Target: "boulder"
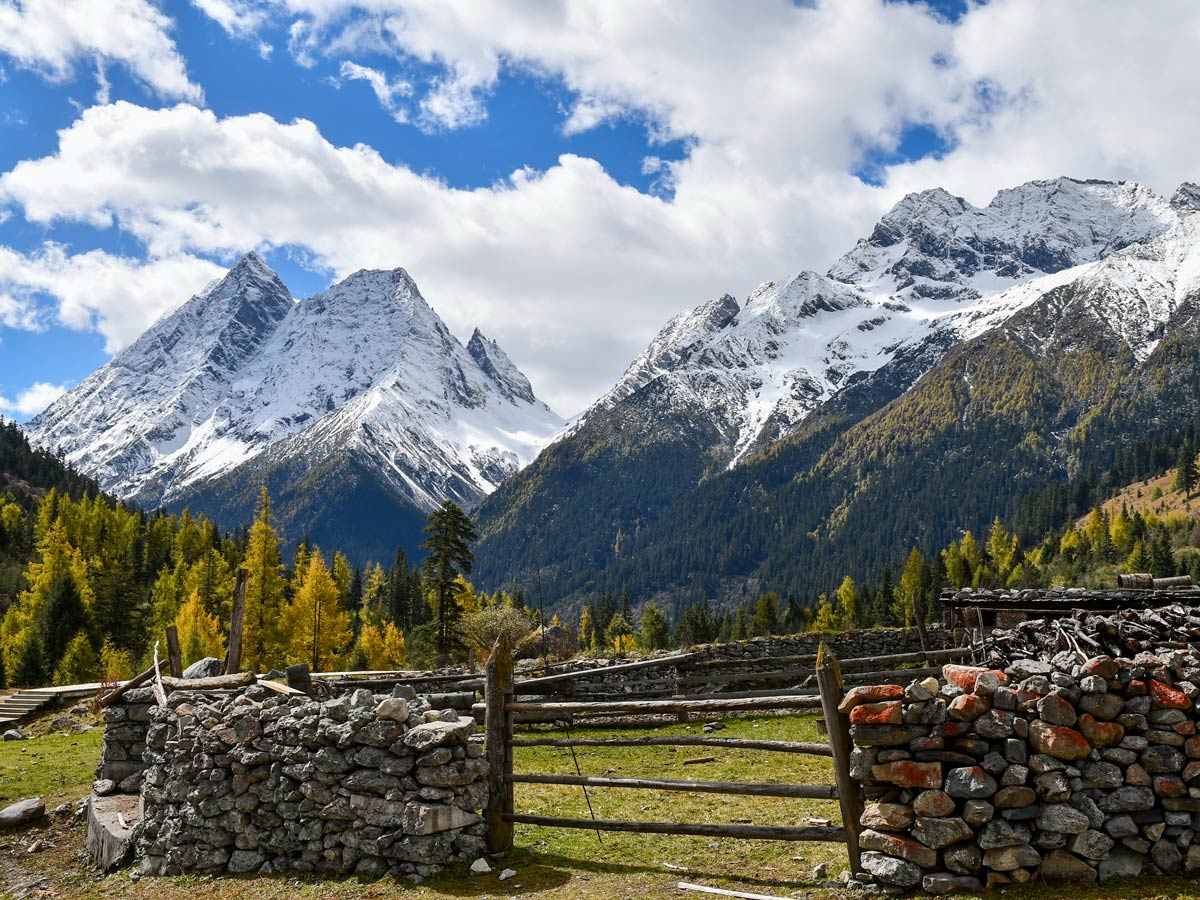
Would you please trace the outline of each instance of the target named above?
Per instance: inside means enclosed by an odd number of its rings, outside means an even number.
[[[905,721],[901,701],[895,700],[857,705],[850,710],[850,722],[855,725],[865,724],[888,725],[901,725]]]
[[[945,873],[934,873],[923,877],[922,886],[927,893],[938,895],[939,894],[976,893],[982,889],[982,885],[978,878],[965,875],[956,875]]]
[[[926,817],[943,817],[951,815],[955,808],[955,801],[947,793],[939,789],[922,791],[913,801],[912,810],[916,815]]]
[[[846,692],[839,706],[839,712],[848,713],[855,707],[863,704],[899,700],[904,696],[904,690],[900,685],[869,685],[854,687]]]
[[[951,769],[947,774],[944,791],[952,797],[965,798],[987,798],[995,794],[997,790],[997,784],[994,778],[980,767],[975,766]]]
[[[213,657],[207,657],[196,661],[183,670],[182,675],[183,679],[194,679],[214,677],[224,674],[224,661]]]
[[[912,836],[927,847],[938,849],[966,840],[973,836],[973,831],[962,818],[934,818],[918,817],[916,823],[911,832]]]
[[[907,788],[942,788],[942,765],[937,762],[917,762],[902,760],[871,766],[872,779],[879,782],[884,782]]]
[[[974,692],[978,675],[989,672],[995,675],[1000,685],[1007,685],[1009,678],[1003,671],[987,669],[980,667],[951,664],[943,665],[943,679],[967,692]]]
[[[886,854],[909,862],[924,868],[932,868],[937,862],[937,852],[907,837],[870,830],[864,830],[859,837],[859,844],[862,849]]]
[[[874,851],[868,851],[861,854],[861,862],[864,869],[880,883],[905,888],[914,887],[922,882],[923,874],[920,868],[912,863]]]
[[[45,813],[45,804],[43,798],[38,797],[18,801],[0,810],[0,829],[21,827],[42,817]]]
[[[913,809],[909,806],[893,803],[875,802],[866,806],[860,818],[860,824],[865,828],[881,831],[902,831],[908,829],[914,821]]]

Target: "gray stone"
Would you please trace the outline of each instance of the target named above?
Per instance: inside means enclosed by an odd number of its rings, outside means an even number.
[[[0,829],[21,827],[42,817],[45,813],[45,804],[43,799],[39,797],[18,801],[0,810]]]
[[[982,865],[982,851],[973,843],[961,843],[947,848],[944,852],[944,859],[946,867],[952,872],[959,874],[969,874],[979,871]]]
[[[399,722],[406,722],[409,716],[409,706],[408,701],[402,698],[387,698],[376,706],[375,713],[378,718]]]
[[[1101,860],[1105,858],[1114,845],[1113,839],[1099,831],[1090,829],[1074,837],[1070,844],[1071,851],[1079,856],[1092,860]]]
[[[986,850],[1023,844],[1028,842],[1030,838],[1029,829],[1022,825],[1013,825],[1002,819],[990,821],[977,835],[977,843],[982,849]]]
[[[966,798],[986,798],[995,794],[998,786],[994,778],[981,768],[972,766],[951,769],[947,775],[945,785],[945,790],[951,797]]]
[[[1037,820],[1037,827],[1044,831],[1058,832],[1064,834],[1081,834],[1088,830],[1090,823],[1088,817],[1077,809],[1065,804],[1047,804],[1042,806],[1042,814]]]
[[[186,679],[194,679],[214,677],[224,674],[224,661],[216,658],[206,657],[193,663],[183,670],[182,677]]]
[[[861,854],[862,867],[880,883],[902,887],[914,887],[922,882],[923,875],[919,867],[909,862],[874,851],[866,851]]]
[[[1134,877],[1142,873],[1144,865],[1144,855],[1125,847],[1117,847],[1098,866],[1099,879],[1102,883],[1113,877]]]
[[[974,893],[982,890],[982,885],[978,878],[965,875],[956,875],[945,873],[934,873],[923,877],[922,884],[923,889],[929,894]]]
[[[427,722],[417,726],[406,733],[403,738],[404,745],[421,752],[451,743],[461,742],[474,732],[476,725],[475,719],[463,717],[453,723],[441,721]]]
[[[135,829],[140,820],[137,798],[128,796],[92,797],[88,804],[86,847],[97,867],[105,873],[128,865],[133,858]]]
[[[1172,875],[1182,873],[1183,865],[1183,856],[1179,849],[1171,840],[1158,840],[1152,847],[1150,853],[1151,859],[1156,866],[1166,874]]]
[[[970,838],[973,834],[972,830],[962,818],[932,818],[918,817],[911,833],[914,838],[929,848],[939,849]]]
[[[1028,843],[985,850],[983,857],[983,863],[985,867],[1003,872],[1011,871],[1020,868],[1032,868],[1040,865],[1041,857],[1037,850]]]
[[[26,739],[25,735],[18,729],[12,728],[3,732],[3,741],[20,741]]]
[[[1155,804],[1155,798],[1153,793],[1148,787],[1132,786],[1126,786],[1104,796],[1098,803],[1099,807],[1108,813],[1132,812],[1152,809]]]

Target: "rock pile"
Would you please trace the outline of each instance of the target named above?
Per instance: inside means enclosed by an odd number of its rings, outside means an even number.
[[[934,894],[977,890],[1032,879],[1102,881],[1115,876],[1200,872],[1200,741],[1195,700],[1200,696],[1200,656],[1189,649],[1124,657],[1096,656],[1083,661],[1073,653],[1056,654],[1051,660],[1020,657],[1001,669],[946,665],[939,679],[851,689],[841,706],[852,722],[852,774],[878,797],[862,814],[863,867],[875,881],[895,889],[921,887]]]
[[[1200,638],[1200,617],[1195,607],[1176,604],[1154,609],[1127,610],[1111,613],[1077,611],[1073,617],[1054,620],[1033,619],[1006,629],[995,629],[988,633],[986,641],[989,650],[1007,659],[1026,657],[1049,658],[1060,652],[1130,657],[1142,652],[1169,652]]]
[[[259,685],[229,696],[179,691],[169,695],[167,707],[153,707],[147,735],[142,793],[144,820],[136,851],[145,874],[309,872],[351,873],[368,878],[390,873],[419,880],[453,859],[476,859],[484,850],[484,829],[477,811],[487,803],[487,766],[481,744],[471,740],[476,721],[436,709],[401,686],[397,696],[375,695],[365,689],[320,703],[305,696],[282,696]]]

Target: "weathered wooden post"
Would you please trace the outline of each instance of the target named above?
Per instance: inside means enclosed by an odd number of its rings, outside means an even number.
[[[513,846],[513,824],[505,818],[514,812],[513,785],[509,777],[512,773],[512,713],[506,710],[506,705],[513,700],[513,657],[507,636],[502,634],[496,643],[486,666],[485,711],[485,752],[489,767],[488,781],[489,795],[485,813],[489,853],[505,853]]]
[[[819,648],[816,665],[816,675],[835,771],[835,781],[846,835],[849,858],[852,873],[861,872],[861,861],[858,840],[862,810],[857,785],[850,774],[851,743],[848,717],[838,710],[844,694],[839,662],[835,654],[827,644],[822,642]]]
[[[182,678],[182,659],[177,630],[176,626],[170,625],[165,628],[170,673],[172,677],[178,678]]]
[[[235,674],[240,670],[245,607],[245,598],[248,573],[246,569],[239,567],[237,571],[231,618],[229,644],[224,669],[224,674]]]

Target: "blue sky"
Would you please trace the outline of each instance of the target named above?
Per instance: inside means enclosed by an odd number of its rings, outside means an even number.
[[[742,295],[760,281],[832,262],[906,191],[941,185],[984,204],[997,189],[1037,176],[1135,177],[1168,191],[1192,163],[1189,93],[1168,85],[1193,56],[1164,7],[1131,19],[1070,2],[1039,19],[1033,2],[840,3],[585,3],[531,7],[394,0],[365,6],[351,0],[78,0],[63,17],[64,0],[0,0],[0,414],[25,419],[247,250],[258,249],[300,298],[361,266],[405,266],[460,338],[477,324],[502,343],[551,403],[569,415],[606,388],[670,315],[727,290]],[[1116,42],[1157,50],[1157,67],[1124,66],[1118,47],[1100,72],[1094,48]],[[1136,139],[1138,129],[1158,131],[1156,144]]]

